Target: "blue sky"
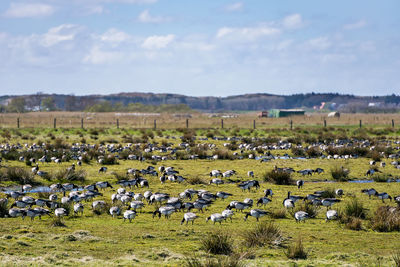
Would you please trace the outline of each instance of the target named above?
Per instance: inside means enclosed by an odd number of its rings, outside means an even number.
[[[362,95],[400,94],[400,2],[396,0],[340,0],[332,1],[310,0],[245,0],[239,1],[217,0],[213,1],[175,0],[22,0],[12,1],[4,0],[0,2],[0,94],[57,93],[81,95],[132,92],[174,93],[198,96],[222,96],[251,93],[287,94],[313,92],[335,92]]]

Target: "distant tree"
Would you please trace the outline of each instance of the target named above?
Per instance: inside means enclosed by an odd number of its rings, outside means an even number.
[[[13,112],[20,113],[26,112],[25,106],[26,104],[25,98],[23,97],[16,97],[11,100],[7,107],[7,111],[9,112]]]
[[[56,108],[55,101],[53,97],[48,97],[44,98],[41,102],[41,106],[43,110],[44,109],[46,111],[52,111],[56,110]]]

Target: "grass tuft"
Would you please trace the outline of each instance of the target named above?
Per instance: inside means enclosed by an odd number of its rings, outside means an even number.
[[[60,217],[54,217],[52,221],[51,219],[50,226],[55,227],[66,227],[66,226],[63,221],[62,221]]]
[[[308,253],[305,249],[303,245],[303,243],[301,239],[298,239],[296,242],[288,247],[286,252],[285,253],[286,256],[290,259],[307,259],[308,255]]]
[[[277,171],[273,170],[269,172],[266,172],[263,176],[263,178],[265,182],[270,182],[279,185],[292,185],[294,184],[294,180],[291,177],[291,173],[283,171]]]
[[[345,204],[344,211],[344,215],[348,217],[353,217],[357,218],[364,219],[367,217],[367,210],[364,206],[363,202],[360,201],[356,198],[354,198]]]
[[[381,232],[385,232],[400,231],[400,210],[397,208],[392,208],[388,206],[380,206],[376,211],[373,218],[371,220],[371,228],[376,231]]]
[[[202,249],[209,253],[214,254],[216,254],[229,255],[233,253],[233,241],[230,235],[224,232],[220,231],[215,231],[206,235],[201,241],[201,245]]]
[[[394,266],[396,267],[400,267],[400,250],[398,250],[392,254],[392,258],[394,262]]]
[[[332,178],[337,181],[347,181],[348,179],[349,171],[350,173],[349,169],[348,169],[341,167],[335,166],[337,167],[334,167],[330,170]]]
[[[243,235],[243,244],[248,247],[261,247],[265,246],[270,245],[280,246],[284,239],[281,231],[279,227],[271,222],[269,223],[265,222],[258,224],[252,229],[245,231]]]

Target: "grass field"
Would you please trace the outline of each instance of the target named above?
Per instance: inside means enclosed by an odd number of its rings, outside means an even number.
[[[172,197],[189,188],[208,190],[213,193],[224,191],[234,194],[226,200],[218,200],[204,213],[196,213],[201,217],[192,225],[180,225],[184,212],[175,212],[170,219],[151,218],[156,206],[148,204],[131,223],[123,221],[122,217],[114,218],[107,214],[97,215],[90,210],[91,201],[84,203],[85,209],[83,216],[69,216],[63,219],[64,227],[52,227],[53,218],[45,216],[41,221],[37,217],[33,222],[28,218],[0,218],[0,255],[1,265],[64,265],[75,266],[79,264],[96,266],[115,265],[181,266],[188,263],[187,258],[198,257],[201,261],[235,256],[218,256],[206,253],[201,247],[201,240],[210,232],[221,231],[231,235],[235,255],[239,255],[243,264],[247,266],[396,266],[392,256],[400,251],[400,232],[377,232],[372,229],[371,221],[377,208],[383,205],[397,206],[386,199],[385,204],[375,198],[370,199],[360,190],[373,187],[379,192],[386,192],[392,196],[400,195],[400,183],[368,183],[332,182],[330,169],[336,166],[344,166],[350,170],[350,179],[357,180],[367,179],[365,173],[369,168],[370,158],[364,157],[353,159],[325,159],[317,157],[308,159],[275,159],[265,163],[255,159],[218,160],[194,160],[140,161],[119,160],[117,165],[108,165],[107,174],[97,173],[100,166],[95,160],[76,169],[84,169],[87,173],[85,184],[101,181],[110,181],[115,188],[105,190],[103,196],[95,199],[110,201],[110,197],[118,188],[115,177],[111,172],[124,173],[129,168],[141,169],[150,166],[172,166],[185,178],[200,178],[207,183],[194,185],[185,182],[181,184],[168,182],[162,185],[157,177],[147,176],[151,192],[168,192]],[[275,213],[283,209],[282,202],[288,191],[303,196],[321,190],[342,188],[345,192],[341,202],[332,207],[341,212],[355,196],[367,207],[367,217],[362,220],[362,229],[358,231],[347,229],[345,225],[336,221],[325,222],[326,207],[320,207],[317,216],[303,223],[297,223],[288,211],[284,218],[274,219],[270,216],[263,217],[258,224],[251,216],[247,221],[243,220],[244,215],[239,212],[235,213],[232,223],[228,221],[221,224],[206,223],[206,218],[213,213],[222,212],[232,200],[242,201],[246,198],[259,199],[267,187],[275,192],[271,202],[264,209]],[[63,129],[39,128],[18,129],[2,128],[0,143],[62,143],[116,144],[149,136],[149,141],[153,143],[171,142],[175,147],[181,142],[180,137],[186,132],[172,129],[155,131],[153,140],[149,131],[130,129],[114,129]],[[397,140],[399,133],[396,128],[378,127],[363,128],[339,126],[329,128],[315,127],[303,128],[293,131],[279,127],[265,131],[261,129],[251,130],[236,127],[220,130],[198,129],[194,132],[198,136],[232,136],[306,139],[311,138],[366,137],[377,142],[384,140]],[[243,243],[246,231],[265,221],[272,221],[282,232],[283,242],[278,246],[270,245],[250,248]],[[297,173],[293,174],[293,180],[304,179],[305,183],[303,190],[291,185],[279,185],[263,182],[263,174],[275,167],[291,167],[296,170],[319,167],[325,169],[325,173],[304,177]],[[207,184],[210,179],[208,173],[214,169],[225,171],[233,168],[237,173],[232,180],[248,180],[247,171],[254,170],[255,178],[261,182],[261,189],[243,192],[233,183],[226,183],[219,186]],[[298,240],[302,240],[309,257],[304,260],[290,260],[285,254],[287,248]],[[53,174],[70,166],[74,161],[59,163],[40,163],[40,169]],[[379,168],[384,174],[399,177],[400,171],[391,165],[391,159],[382,158],[387,167]],[[2,168],[20,167],[30,171],[30,167],[18,160],[6,160],[3,155]],[[232,143],[225,140],[196,141],[196,143],[212,143],[221,149],[224,143]],[[293,154],[291,150],[270,150],[273,155]],[[35,176],[37,184],[49,185],[54,182]],[[133,188],[134,193],[143,193],[148,188]],[[3,181],[2,186],[10,186],[16,183]],[[391,144],[393,151],[397,152],[396,145]]]

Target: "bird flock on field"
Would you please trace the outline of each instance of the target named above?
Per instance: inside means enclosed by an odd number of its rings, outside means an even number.
[[[301,203],[318,207],[326,207],[326,221],[337,220],[340,214],[333,207],[342,201],[345,192],[339,188],[335,190],[334,196],[326,197],[324,190],[305,195],[296,195],[289,191],[283,200],[277,200],[271,188],[262,189],[262,183],[256,179],[254,170],[246,170],[249,180],[232,180],[237,173],[234,169],[223,171],[215,169],[203,173],[210,178],[209,185],[213,190],[199,189],[187,189],[177,194],[173,195],[168,192],[151,192],[150,187],[150,177],[158,177],[161,185],[168,183],[187,183],[187,179],[171,166],[162,166],[156,167],[151,165],[144,169],[130,168],[126,170],[126,179],[120,179],[114,183],[102,181],[83,186],[72,183],[57,183],[49,185],[49,194],[47,198],[35,196],[33,185],[23,184],[20,190],[3,189],[4,198],[0,198],[0,204],[8,208],[8,217],[29,217],[33,220],[45,216],[65,217],[73,215],[82,216],[85,210],[106,211],[114,218],[122,216],[123,220],[131,222],[138,216],[146,216],[142,211],[144,207],[152,207],[152,217],[169,219],[172,215],[181,212],[182,219],[181,224],[193,223],[206,211],[210,211],[217,202],[226,201],[226,208],[206,216],[206,220],[221,224],[239,216],[245,221],[252,217],[257,221],[262,217],[272,214],[267,208],[272,201],[282,202],[282,206],[287,210],[291,211],[297,223],[314,217],[305,210],[294,210]],[[145,147],[138,144],[117,145],[113,144],[102,145],[74,144],[67,150],[48,149],[46,144],[21,145],[2,144],[0,150],[3,156],[16,151],[20,151],[18,159],[34,165],[31,169],[33,175],[44,177],[50,174],[42,170],[41,165],[53,163],[57,164],[72,160],[76,162],[66,168],[66,172],[73,173],[83,166],[89,151],[97,151],[97,163],[102,165],[113,157],[121,159],[142,161],[147,160],[166,162],[165,161],[178,159],[178,150],[191,151],[189,143],[184,142],[175,147],[171,144],[158,145],[149,143]],[[274,144],[241,143],[236,146],[239,151],[231,154],[238,160],[246,158],[264,162],[273,160],[282,156],[273,155],[271,151],[292,149],[293,144],[287,141],[279,141]],[[317,147],[320,151],[329,153],[318,155],[323,159],[347,159],[357,158],[358,154],[331,154],[332,147],[336,149],[354,146],[371,149],[375,148],[368,140],[358,141],[348,141],[338,140],[330,144],[323,143],[303,148],[306,150]],[[239,201],[233,193],[214,190],[216,188],[225,183],[235,184],[242,192],[259,192],[257,199],[247,198]],[[400,195],[392,196],[385,192],[379,192],[372,187],[360,190],[371,199],[395,201],[400,207]],[[304,176],[320,175],[325,172],[322,168],[296,170],[288,167],[279,167],[275,165],[272,172],[298,173]],[[186,160],[194,160],[199,159],[220,160],[219,154],[204,156],[191,153]],[[391,165],[400,170],[399,153],[383,155],[392,160]],[[369,162],[370,167],[366,172],[366,176],[371,176],[380,171],[375,160]],[[213,143],[197,144],[197,148],[205,147],[209,150],[216,151],[216,145]],[[298,194],[306,185],[303,179],[296,182]],[[107,166],[100,166],[97,174],[102,175],[108,172]],[[39,157],[26,158],[27,152],[45,154]],[[112,190],[111,199],[105,201],[103,195],[108,190]],[[241,139],[227,138],[221,140],[240,142]],[[342,166],[342,170],[346,175],[350,171]],[[140,151],[151,155],[137,154],[133,151]],[[167,154],[162,156],[151,154],[155,152]],[[385,162],[381,162],[379,167],[386,168]],[[293,158],[285,153],[282,157]],[[225,148],[232,144],[224,143]],[[395,145],[400,145],[396,140]]]

